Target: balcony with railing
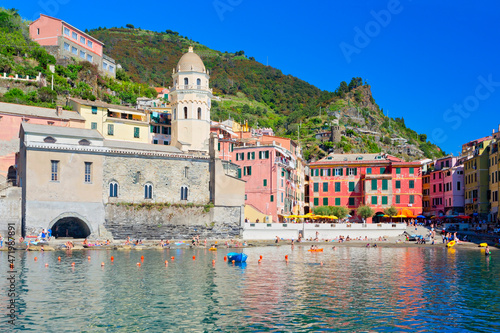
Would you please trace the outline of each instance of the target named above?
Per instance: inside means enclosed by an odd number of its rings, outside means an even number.
[[[280,166],[291,169],[295,169],[295,163],[292,161],[288,159],[280,157],[276,157],[275,159],[275,163],[279,166]]]
[[[177,85],[169,88],[171,93],[172,92],[178,90],[194,90],[207,91],[211,93],[214,91],[206,85]]]

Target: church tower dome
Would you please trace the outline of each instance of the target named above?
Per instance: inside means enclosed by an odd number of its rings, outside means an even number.
[[[189,51],[182,56],[179,61],[176,67],[176,71],[179,72],[184,72],[191,71],[205,73],[206,71],[205,67],[201,58],[193,51],[193,47],[189,47]]]
[[[205,67],[201,58],[194,52],[191,46],[188,52],[183,55],[174,69],[172,74],[173,82],[173,86],[170,91],[172,106],[172,144],[185,152],[195,152],[208,153],[209,147],[210,125],[210,114],[212,91],[209,87],[209,74]]]

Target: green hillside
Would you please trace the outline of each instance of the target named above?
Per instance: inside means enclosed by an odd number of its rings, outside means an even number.
[[[408,159],[426,157],[433,158],[445,155],[438,147],[428,142],[425,135],[420,135],[406,126],[403,119],[390,119],[386,117],[375,102],[368,84],[360,78],[353,78],[350,83],[344,82],[339,83],[339,88],[334,92],[323,91],[304,81],[289,75],[285,75],[279,70],[255,61],[252,57],[247,58],[243,50],[232,53],[213,50],[173,31],[156,32],[132,28],[100,28],[87,32],[106,44],[106,53],[117,60],[132,79],[158,86],[171,86],[171,72],[181,57],[191,45],[202,58],[211,75],[211,85],[217,98],[213,103],[212,120],[223,120],[230,117],[240,122],[248,122],[250,126],[271,127],[279,135],[298,139],[300,130],[301,143],[305,145],[305,156],[312,159],[319,158],[329,151],[364,152],[392,151],[395,155]],[[331,114],[336,112],[341,126],[348,135],[343,137],[341,142],[333,144],[327,143],[323,144],[314,138],[316,133],[328,130],[334,118]],[[403,138],[418,151],[410,156],[401,149],[396,149],[397,143],[391,142],[391,138]],[[348,116],[354,108],[365,120],[365,124],[354,121]],[[359,126],[380,134],[372,135],[354,132]]]
[[[73,96],[91,100],[100,99],[113,104],[134,104],[138,96],[153,97],[156,93],[152,86],[171,86],[171,73],[180,58],[191,44],[202,58],[211,75],[211,85],[214,89],[212,120],[224,120],[230,117],[240,122],[248,122],[251,126],[270,127],[279,135],[296,139],[300,137],[306,159],[318,159],[330,151],[341,152],[371,152],[386,151],[406,159],[442,157],[443,153],[437,146],[427,142],[425,135],[419,134],[406,127],[403,119],[388,119],[375,102],[369,85],[359,77],[339,84],[339,88],[334,92],[323,91],[304,81],[246,57],[244,51],[230,53],[213,50],[173,31],[155,32],[132,28],[100,28],[86,32],[105,43],[105,53],[115,59],[124,68],[117,71],[117,80],[101,76],[94,65],[74,58],[67,66],[56,65],[54,74],[48,68],[57,61],[41,47],[28,39],[28,22],[20,17],[15,9],[7,10],[0,8],[0,41],[5,47],[0,50],[0,72],[34,76],[41,72],[44,80],[41,84],[0,80],[0,89],[4,87],[4,94],[0,96],[0,101],[53,107],[57,104],[64,104],[67,96]],[[340,142],[322,142],[315,138],[315,134],[329,129],[333,122],[339,122],[345,135]],[[400,148],[391,138],[403,138],[416,149],[411,154],[407,154],[407,149]],[[53,77],[54,89],[49,87]],[[5,89],[7,83],[10,89]]]

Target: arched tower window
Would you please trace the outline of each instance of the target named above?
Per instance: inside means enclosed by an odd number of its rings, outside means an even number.
[[[188,187],[186,186],[181,186],[181,200],[188,200]]]
[[[186,107],[184,107],[184,119],[187,119],[188,117],[188,108]]]
[[[186,85],[186,87],[189,83],[189,82],[188,78],[184,78],[184,85]]]
[[[144,192],[145,194],[145,199],[152,199],[153,188],[152,184],[147,184],[144,186],[145,192]]]
[[[110,182],[109,187],[109,197],[118,197],[118,183],[113,181],[114,182]]]
[[[201,86],[201,80],[199,77],[197,80],[197,85],[200,86]]]
[[[201,118],[202,116],[202,111],[200,107],[198,109],[198,113],[197,111],[198,115],[198,119],[203,119]]]

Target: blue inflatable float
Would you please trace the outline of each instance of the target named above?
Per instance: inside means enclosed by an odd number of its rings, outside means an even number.
[[[242,253],[239,253],[231,252],[227,254],[228,261],[230,264],[233,260],[236,262],[246,262],[248,256],[246,254]]]

